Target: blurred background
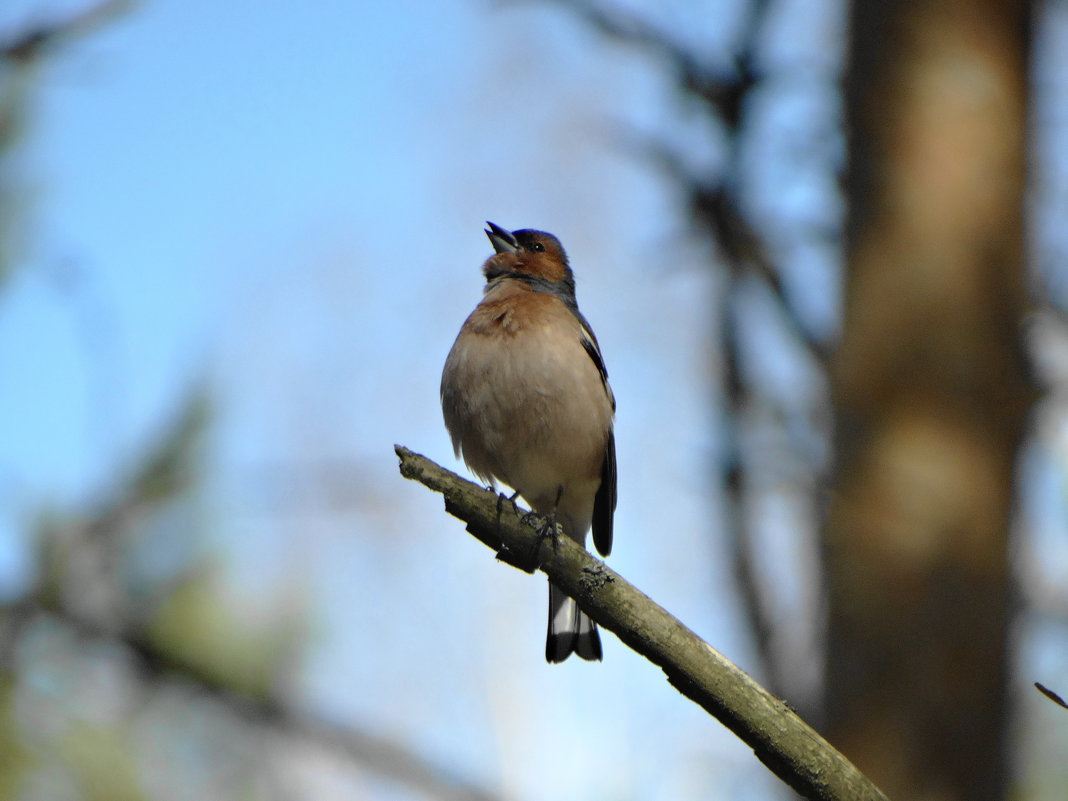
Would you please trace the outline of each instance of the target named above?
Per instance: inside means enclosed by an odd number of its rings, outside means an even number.
[[[481,295],[484,221],[553,231],[569,251],[582,307],[598,333],[618,401],[619,502],[613,567],[793,706],[895,799],[1062,799],[1068,782],[1068,714],[1032,687],[1068,692],[1068,529],[1065,518],[1068,390],[1068,4],[1062,1],[714,0],[710,2],[234,2],[4,0],[0,19],[0,799],[784,799],[792,796],[729,732],[675,692],[657,670],[606,634],[604,663],[544,664],[545,582],[496,563],[431,494],[397,475],[394,442],[458,470],[438,409],[439,372],[461,322]]]

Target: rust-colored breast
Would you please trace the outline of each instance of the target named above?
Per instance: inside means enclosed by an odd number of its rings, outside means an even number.
[[[559,300],[551,295],[533,290],[515,281],[509,281],[507,285],[493,290],[484,298],[469,317],[467,324],[473,331],[486,335],[501,334],[514,336],[524,329],[538,325],[555,312],[566,311],[562,309],[553,309],[554,305],[561,305]]]

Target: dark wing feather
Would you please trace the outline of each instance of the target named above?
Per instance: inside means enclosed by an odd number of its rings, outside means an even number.
[[[595,498],[592,524],[593,542],[598,552],[603,556],[608,556],[611,550],[613,534],[613,519],[617,496],[617,477],[614,433],[610,431],[606,447],[601,473],[601,484]]]
[[[611,399],[613,411],[615,408],[615,401],[614,396],[608,384],[608,374],[595,337],[590,329],[584,324],[583,329],[584,336],[581,343],[583,347],[594,363],[599,373],[606,391]]]
[[[608,556],[611,550],[613,535],[613,519],[617,496],[617,472],[614,433],[609,430],[601,471],[601,483],[595,498],[592,525],[594,546],[602,556]],[[615,399],[608,382],[606,369],[595,337],[583,318],[579,315],[585,335],[582,340],[582,345],[598,369],[606,392],[610,398],[613,410],[615,409]]]

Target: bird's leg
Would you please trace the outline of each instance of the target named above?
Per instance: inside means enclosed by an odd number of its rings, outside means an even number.
[[[535,557],[540,549],[542,543],[546,538],[551,540],[554,553],[557,551],[559,540],[559,534],[556,518],[557,510],[563,490],[563,485],[559,486],[554,504],[551,510],[545,517],[545,521],[537,530],[538,538],[534,546],[532,557]],[[528,516],[524,516],[523,522],[525,521]],[[535,515],[532,511],[530,515]]]
[[[497,493],[496,508],[496,517],[497,527],[499,531],[501,517],[503,508],[503,504],[506,500],[511,504],[513,511],[517,518],[521,517],[516,499],[520,493],[517,489],[511,496],[507,496],[503,493]]]
[[[542,540],[547,536],[552,536],[555,532],[555,507],[549,521],[537,527],[538,538],[532,550],[525,556],[512,552],[507,546],[503,546],[497,553],[497,558],[524,571],[532,573],[538,568],[537,556]],[[505,502],[510,503],[514,513],[521,524],[532,525],[532,519],[539,517],[536,512],[525,512],[518,504],[516,500],[522,490],[516,490],[511,496],[501,493],[497,493],[496,506],[496,523],[499,537],[501,518]]]

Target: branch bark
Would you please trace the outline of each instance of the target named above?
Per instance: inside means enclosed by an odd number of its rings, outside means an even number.
[[[540,569],[600,625],[614,632],[624,643],[663,669],[670,683],[740,737],[769,769],[797,792],[814,801],[887,801],[887,797],[846,759],[788,707],[666,611],[591,554],[564,536],[553,544],[537,534],[539,518],[516,516],[497,494],[451,473],[423,456],[396,445],[402,475],[444,495],[446,511],[467,523],[468,532],[497,552],[498,558],[531,573]]]

